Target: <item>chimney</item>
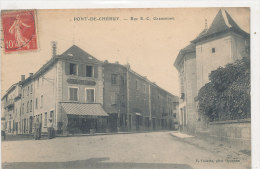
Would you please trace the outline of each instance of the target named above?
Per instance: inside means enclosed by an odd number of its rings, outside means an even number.
[[[24,81],[25,79],[25,75],[21,75],[21,81]]]
[[[29,76],[33,76],[33,73],[29,73]]]
[[[52,55],[53,57],[56,56],[57,52],[56,54],[57,50],[56,52],[57,48],[57,42],[55,41],[50,42],[52,43]]]
[[[128,63],[124,66],[128,69],[130,69],[130,64]]]

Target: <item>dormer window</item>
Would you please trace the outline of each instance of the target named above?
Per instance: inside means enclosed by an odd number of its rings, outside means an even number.
[[[71,63],[70,64],[70,75],[77,75],[77,64]]]
[[[86,66],[86,76],[89,77],[93,77],[94,75],[93,66]]]
[[[67,55],[72,56],[74,55],[70,53]]]
[[[212,53],[215,53],[216,52],[215,48],[212,48]]]

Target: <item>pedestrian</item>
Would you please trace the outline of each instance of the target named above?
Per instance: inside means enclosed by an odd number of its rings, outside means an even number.
[[[39,125],[40,123],[39,128],[38,139],[41,139],[42,126],[42,122],[40,121]]]
[[[48,138],[51,139],[54,137],[53,125],[52,120],[53,119],[49,119],[49,122],[47,127],[49,128],[47,128],[48,132]]]
[[[35,127],[35,140],[39,140],[40,138],[40,125],[38,117],[36,120]]]

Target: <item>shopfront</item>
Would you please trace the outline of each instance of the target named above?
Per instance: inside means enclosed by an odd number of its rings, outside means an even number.
[[[108,115],[103,109],[100,104],[77,103],[76,103],[61,103],[62,108],[65,113],[67,116],[67,131],[72,134],[77,133],[90,133],[91,130],[95,130],[95,132],[105,132],[105,131],[107,127],[107,121]]]

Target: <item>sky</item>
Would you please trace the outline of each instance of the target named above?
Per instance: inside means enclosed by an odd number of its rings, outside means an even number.
[[[38,38],[39,49],[35,51],[16,52],[5,54],[2,47],[1,56],[1,93],[3,93],[13,84],[20,80],[20,76],[24,74],[27,78],[30,73],[34,73],[52,57],[51,41],[57,41],[57,54],[61,54],[73,45],[76,45],[101,61],[107,60],[112,63],[117,61],[121,64],[130,64],[132,70],[144,76],[166,90],[179,97],[179,84],[178,73],[173,64],[180,50],[189,44],[205,27],[205,19],[207,19],[207,24],[209,27],[220,8],[166,8],[164,9],[102,9],[58,10],[37,10],[36,15],[37,38]],[[250,27],[250,13],[249,8],[223,8],[227,11],[239,26],[245,31],[249,33]],[[119,17],[119,21],[75,21],[74,17]],[[149,20],[138,20],[134,21],[130,19],[131,17],[138,18],[142,17],[145,18],[149,17]],[[175,18],[170,20],[154,20],[153,17],[160,18]]]

